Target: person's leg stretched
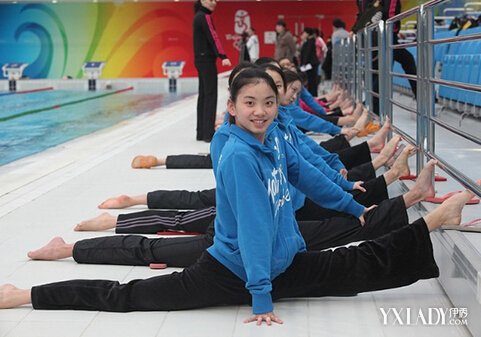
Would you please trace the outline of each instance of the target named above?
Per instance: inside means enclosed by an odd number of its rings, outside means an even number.
[[[438,277],[439,271],[434,260],[429,233],[445,224],[460,224],[462,206],[475,195],[469,191],[464,191],[448,199],[439,207],[414,223],[374,240],[365,242],[356,247],[338,248],[333,251],[311,252],[297,254],[289,268],[273,281],[272,299],[277,299],[289,297],[323,296],[353,293],[383,289],[407,285],[423,278]],[[20,289],[9,284],[0,286],[0,308],[10,308],[25,304],[32,303],[35,309],[71,309],[117,311],[122,312],[136,310],[178,310],[226,304],[248,304],[251,298],[245,287],[245,282],[236,277],[208,254],[204,254],[197,263],[181,272],[143,280],[136,280],[123,285],[113,281],[86,281],[78,280],[55,283],[28,289]]]

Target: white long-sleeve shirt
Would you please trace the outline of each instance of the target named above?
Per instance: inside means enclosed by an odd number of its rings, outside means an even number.
[[[259,41],[257,35],[253,35],[248,38],[246,45],[249,54],[250,60],[251,62],[255,62],[259,57]]]

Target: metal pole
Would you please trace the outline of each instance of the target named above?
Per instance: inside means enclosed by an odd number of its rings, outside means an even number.
[[[419,175],[424,166],[425,157],[424,152],[427,146],[426,129],[426,107],[425,103],[426,98],[425,81],[425,60],[427,59],[424,54],[426,29],[424,25],[426,17],[426,13],[423,5],[420,5],[417,21],[418,28],[417,45],[417,107],[416,140],[416,144],[420,150],[417,151],[416,162],[416,174]]]
[[[359,32],[356,34],[357,46],[357,53],[358,51],[357,58],[357,100],[361,102],[363,101],[362,93],[363,79],[363,71],[364,67],[363,58],[363,52],[362,45],[363,39],[362,34],[363,33]]]
[[[393,96],[392,81],[393,77],[391,73],[393,61],[393,51],[392,47],[393,41],[393,23],[386,23],[385,28],[385,46],[386,44],[385,53],[385,63],[384,61],[386,79],[384,83],[385,87],[385,99],[384,112],[385,116],[389,117],[392,123],[394,122],[393,117],[393,109],[392,102]],[[392,134],[390,131],[389,138],[391,138]]]
[[[427,62],[426,71],[426,80],[425,84],[426,88],[427,110],[426,108],[427,118],[427,150],[431,153],[435,153],[435,129],[436,125],[432,122],[431,118],[435,116],[435,84],[430,81],[430,79],[435,77],[434,45],[429,42],[434,38],[434,19],[433,6],[426,9],[422,8],[426,11],[426,15],[425,38],[425,53]]]
[[[384,122],[386,114],[385,110],[386,100],[386,87],[385,89],[386,81],[386,47],[385,30],[385,26],[384,21],[380,20],[378,24],[377,44],[378,46],[378,68],[379,72],[378,76],[379,86],[379,115],[381,119],[381,122]]]
[[[371,93],[373,89],[373,85],[372,74],[370,70],[372,67],[372,38],[370,33],[365,27],[364,34],[366,43],[365,44],[366,59],[365,66],[365,71],[366,81],[365,79],[366,89],[365,91],[366,95],[366,103],[369,109],[369,110],[373,111],[373,98]]]

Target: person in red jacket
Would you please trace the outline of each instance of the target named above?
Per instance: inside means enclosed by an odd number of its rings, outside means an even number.
[[[210,142],[213,136],[215,124],[217,99],[217,72],[216,59],[221,57],[223,66],[231,66],[231,62],[227,57],[222,46],[218,35],[215,29],[212,18],[212,14],[216,7],[217,0],[197,0],[194,6],[195,14],[193,24],[193,41],[195,61],[195,66],[198,72],[199,82],[199,93],[197,105],[197,132],[196,139]]]

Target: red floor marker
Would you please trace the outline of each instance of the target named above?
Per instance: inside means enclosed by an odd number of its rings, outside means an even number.
[[[417,179],[417,175],[405,175],[407,176],[403,176],[399,177],[399,180],[415,180]],[[437,182],[443,182],[447,181],[447,178],[439,175],[435,175],[434,180]]]
[[[167,264],[163,263],[152,263],[150,264],[149,265],[150,269],[165,269],[167,268]]]
[[[422,201],[429,202],[437,204],[440,204],[451,197],[456,194],[461,193],[461,191],[456,191],[454,192],[450,192],[442,196],[436,197],[428,197]],[[466,204],[467,205],[479,204],[480,203],[480,199],[475,197],[471,198]]]

